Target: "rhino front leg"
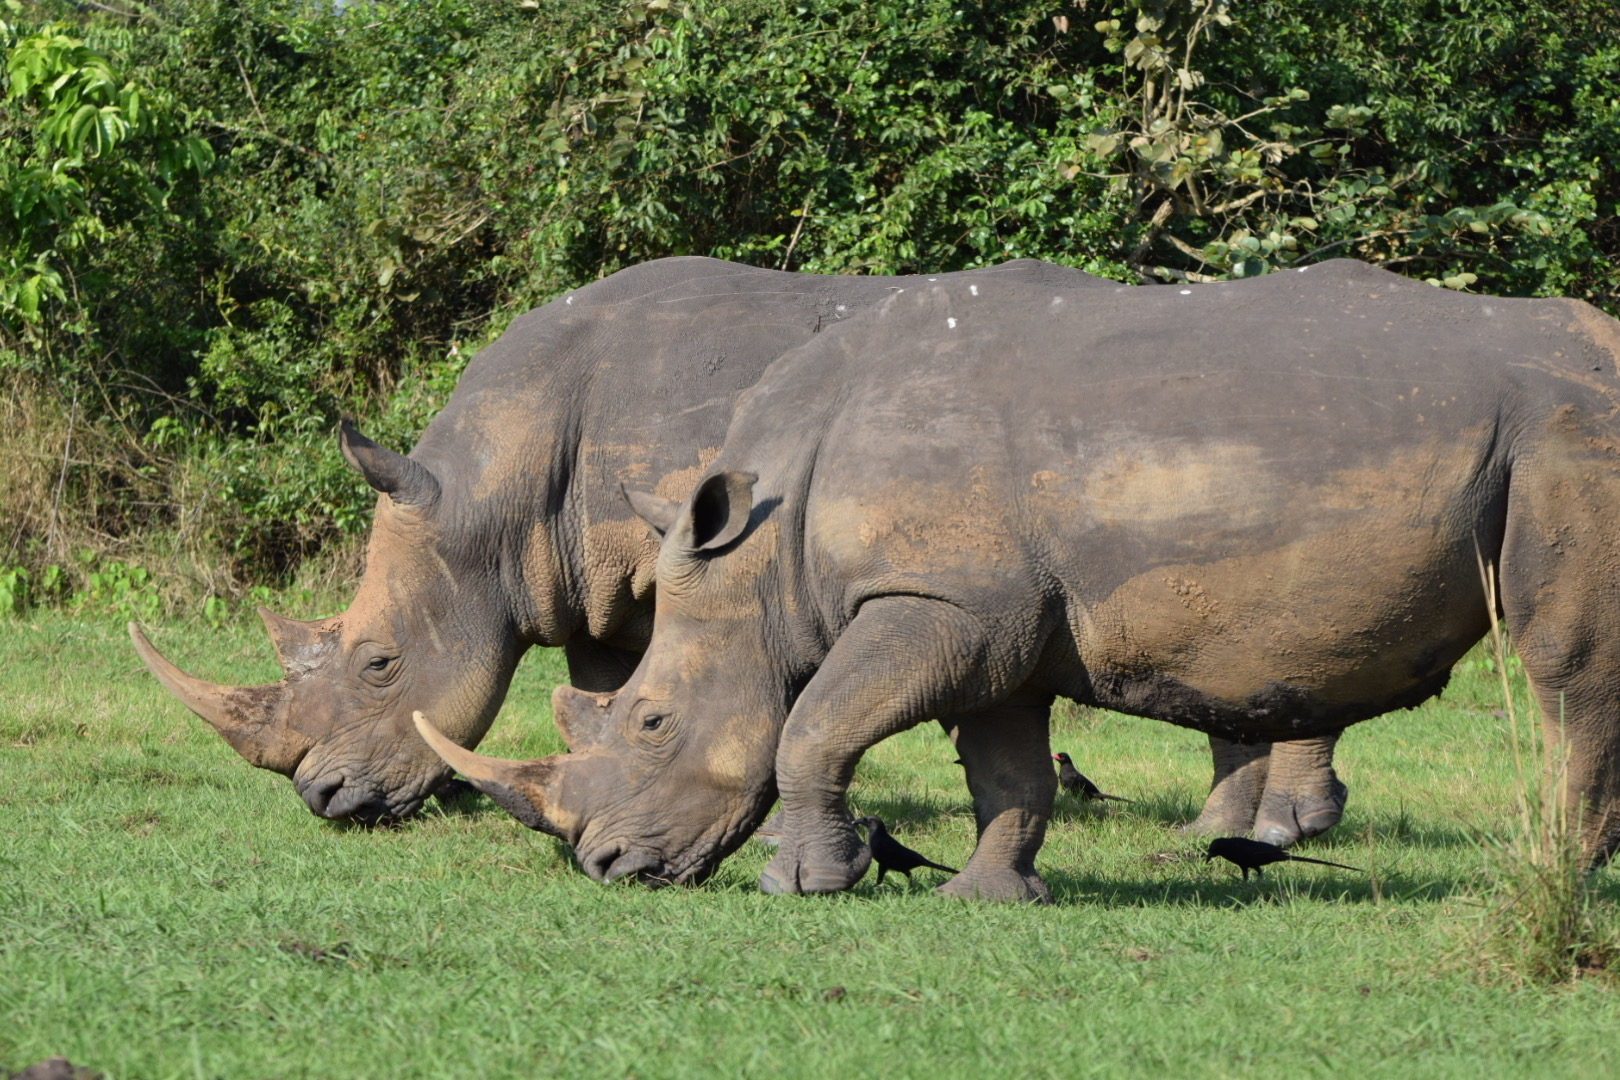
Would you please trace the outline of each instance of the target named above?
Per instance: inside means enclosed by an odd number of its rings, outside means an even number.
[[[1332,766],[1334,750],[1341,732],[1316,738],[1272,743],[1264,794],[1253,824],[1254,837],[1284,847],[1327,830],[1340,820],[1347,799],[1347,786],[1341,782]]]
[[[1198,818],[1183,827],[1183,831],[1197,835],[1212,836],[1247,835],[1253,827],[1265,790],[1272,747],[1270,743],[1242,744],[1210,735],[1209,739],[1214,775],[1210,793]]]
[[[961,873],[936,889],[941,894],[988,900],[1051,903],[1051,892],[1034,867],[1034,859],[1043,842],[1057,784],[1050,757],[1049,712],[1052,696],[1023,691],[1008,700],[944,722],[965,768],[966,779],[973,798],[979,836],[977,847]]]
[[[978,622],[956,605],[918,597],[883,597],[865,603],[793,706],[784,727],[775,762],[783,822],[779,850],[760,877],[764,892],[794,894],[841,891],[857,883],[868,869],[871,853],[852,825],[844,798],[860,756],[873,744],[935,716],[954,715],[978,707],[986,695],[987,644]]]

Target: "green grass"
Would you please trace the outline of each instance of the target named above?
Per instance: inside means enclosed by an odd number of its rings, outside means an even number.
[[[930,878],[824,898],[763,897],[753,884],[769,853],[751,844],[703,888],[656,891],[589,883],[553,841],[529,832],[483,799],[464,800],[395,830],[364,831],[311,818],[284,778],[249,768],[144,674],[118,624],[44,615],[0,628],[0,1065],[15,1070],[53,1053],[128,1078],[1053,1076],[1575,1076],[1620,1068],[1620,996],[1599,979],[1554,989],[1514,989],[1482,981],[1466,950],[1481,862],[1476,830],[1506,827],[1514,812],[1507,730],[1495,681],[1470,661],[1440,702],[1353,728],[1341,745],[1341,772],[1353,792],[1346,821],[1304,853],[1374,869],[1373,877],[1302,865],[1276,867],[1262,883],[1242,883],[1230,866],[1145,858],[1195,847],[1167,826],[1194,813],[1209,779],[1203,737],[1177,727],[1108,714],[1065,709],[1053,739],[1108,789],[1143,801],[1102,819],[1060,810],[1040,864],[1059,902],[1045,909],[964,904],[929,895]],[[853,802],[895,820],[901,838],[946,863],[968,857],[973,823],[947,741],[931,726],[881,745],[862,766]],[[156,640],[181,663],[218,680],[263,681],[276,676],[263,635],[246,625],[221,632],[170,630]],[[488,747],[510,757],[557,750],[545,702],[562,669],[555,653],[529,657]],[[1604,897],[1616,895],[1612,870],[1599,879]]]

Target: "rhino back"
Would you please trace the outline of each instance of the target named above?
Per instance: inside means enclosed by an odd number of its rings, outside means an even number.
[[[1236,737],[1298,737],[1429,697],[1485,623],[1474,552],[1499,549],[1507,510],[1506,476],[1515,459],[1534,452],[1561,409],[1616,446],[1613,321],[1571,302],[1511,300],[1454,294],[1347,261],[1292,274],[1213,286],[1108,289],[1076,298],[1026,283],[951,282],[886,301],[881,310],[783,359],[745,399],[719,466],[760,473],[759,498],[781,497],[831,634],[869,597],[893,593],[938,596],[975,612],[1007,657],[1074,696]]]
[[[429,426],[411,456],[432,468],[446,489],[445,513],[475,552],[501,536],[514,537],[530,551],[519,588],[557,609],[544,617],[553,645],[579,628],[602,641],[618,635],[650,593],[657,543],[619,496],[621,483],[682,500],[721,446],[737,394],[753,384],[771,361],[886,298],[961,275],[884,278],[785,273],[696,256],[644,263],[587,285],[515,320],[503,336],[473,357],[448,404]],[[1076,270],[1020,259],[982,272],[989,280],[1023,279],[1070,290],[1110,287],[1114,284]],[[628,631],[631,648],[643,645],[648,629],[639,618]],[[545,550],[561,552],[550,566],[531,553]]]

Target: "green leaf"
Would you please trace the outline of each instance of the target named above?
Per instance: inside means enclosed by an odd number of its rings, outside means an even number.
[[[25,320],[32,321],[38,319],[40,302],[40,279],[37,275],[23,279],[17,291],[16,307]]]

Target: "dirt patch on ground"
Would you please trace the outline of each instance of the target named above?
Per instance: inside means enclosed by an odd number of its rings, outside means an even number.
[[[133,835],[146,836],[155,830],[162,820],[161,816],[151,808],[126,814],[120,821],[120,827]]]
[[[103,1074],[84,1066],[75,1066],[64,1057],[59,1056],[50,1058],[35,1064],[15,1074],[11,1074],[11,1080],[102,1080]]]
[[[277,946],[284,952],[317,963],[341,963],[353,966],[350,943],[342,941],[322,947],[313,945],[296,939],[285,939]]]

